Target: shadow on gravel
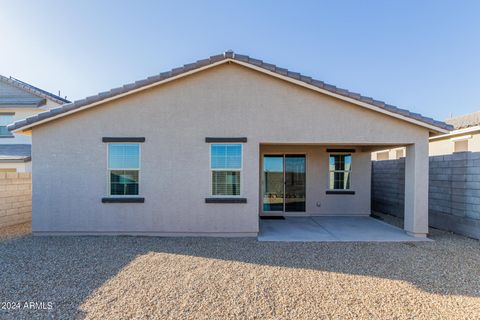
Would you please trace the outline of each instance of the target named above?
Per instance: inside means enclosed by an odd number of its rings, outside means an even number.
[[[40,314],[65,318],[79,317],[79,307],[85,299],[137,257],[152,252],[173,254],[288,268],[300,268],[405,281],[425,291],[442,295],[480,296],[480,246],[478,241],[442,233],[434,243],[277,243],[259,242],[255,239],[191,238],[121,237],[29,237],[0,241],[0,296],[3,301],[19,301],[54,302],[54,309]],[[31,311],[22,310],[6,313],[12,316],[29,315]],[[0,310],[0,318],[5,311]]]

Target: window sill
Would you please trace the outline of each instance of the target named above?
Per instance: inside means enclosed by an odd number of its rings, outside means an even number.
[[[145,198],[143,197],[104,197],[101,199],[102,203],[143,203],[145,202]]]
[[[326,194],[331,194],[348,195],[354,195],[355,193],[355,191],[347,190],[328,190],[327,189]]]
[[[210,198],[205,198],[205,203],[247,203],[247,198],[230,198],[216,197],[212,197]]]

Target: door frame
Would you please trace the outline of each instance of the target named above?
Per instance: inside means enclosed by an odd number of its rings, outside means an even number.
[[[307,183],[308,157],[306,152],[282,152],[262,152],[260,155],[260,201],[259,216],[278,216],[280,215],[285,216],[302,216],[306,215],[307,209]],[[305,160],[305,211],[285,211],[285,159],[287,155],[294,156],[304,156]],[[264,183],[264,157],[269,155],[274,156],[283,156],[283,207],[283,211],[264,211],[263,201]]]

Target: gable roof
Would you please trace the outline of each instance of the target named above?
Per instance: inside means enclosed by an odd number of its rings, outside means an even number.
[[[445,120],[445,122],[453,126],[455,130],[467,128],[480,125],[480,111],[476,111],[478,112],[475,112],[450,118]]]
[[[0,97],[0,104],[23,105],[27,105],[32,104],[38,106],[44,105],[46,99],[53,101],[59,104],[71,103],[66,99],[41,89],[18,79],[11,77],[7,77],[0,75],[0,81],[1,81],[15,88],[19,89],[32,95],[29,97],[16,95],[4,97]]]
[[[232,51],[227,52],[188,64],[120,87],[60,106],[16,122],[7,127],[12,131],[25,131],[35,126],[78,111],[143,90],[225,63],[235,63],[270,75],[352,103],[379,112],[425,127],[435,133],[447,133],[453,127],[445,123],[385,103],[329,84],[277,66],[245,55],[237,54]]]

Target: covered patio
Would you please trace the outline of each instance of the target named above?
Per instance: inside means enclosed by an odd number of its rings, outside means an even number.
[[[411,241],[425,240],[428,232],[428,174],[428,145],[423,141],[415,143],[405,144],[345,143],[260,143],[260,181],[259,214],[260,218],[258,240],[263,241]],[[405,175],[404,220],[403,229],[387,224],[371,217],[371,153],[386,147],[401,146],[406,148]]]
[[[397,242],[420,241],[432,241],[427,238],[417,237],[411,236],[401,229],[372,217],[334,216],[326,216],[294,217],[288,216],[277,219],[261,219],[260,224],[259,241],[278,241],[301,242]]]

